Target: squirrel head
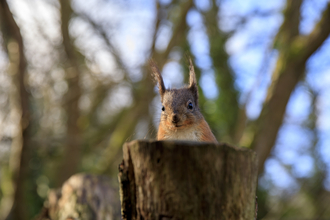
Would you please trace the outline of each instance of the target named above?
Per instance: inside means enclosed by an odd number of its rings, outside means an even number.
[[[185,87],[177,89],[166,89],[160,72],[155,63],[151,59],[150,64],[152,71],[152,75],[155,80],[158,84],[159,94],[160,92],[162,106],[161,121],[161,125],[165,126],[166,129],[173,130],[186,129],[187,127],[194,126],[199,120],[204,118],[200,112],[198,104],[198,91],[197,82],[193,65],[191,60],[189,57],[189,72],[190,76],[189,85]]]

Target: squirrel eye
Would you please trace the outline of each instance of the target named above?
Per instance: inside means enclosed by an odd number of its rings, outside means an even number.
[[[162,111],[165,111],[165,107],[163,105],[162,107]]]
[[[192,110],[193,109],[193,105],[192,102],[189,102],[187,108],[188,106],[188,109]]]

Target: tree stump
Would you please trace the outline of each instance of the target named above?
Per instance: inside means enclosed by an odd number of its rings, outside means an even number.
[[[119,167],[120,194],[123,219],[163,220],[168,219],[208,219],[229,219],[233,220],[248,219],[255,219],[255,205],[257,178],[257,161],[256,154],[249,149],[232,147],[225,144],[217,144],[194,142],[172,141],[133,141],[124,145],[123,150],[123,161]]]
[[[51,219],[52,220],[68,220],[72,219],[87,220],[110,220],[119,219],[116,215],[116,210],[119,206],[115,190],[110,185],[110,179],[105,176],[101,176],[81,173],[82,174],[76,174],[70,177],[63,185],[61,189],[55,190],[51,190],[49,193],[48,198],[40,214],[36,219],[41,220]]]

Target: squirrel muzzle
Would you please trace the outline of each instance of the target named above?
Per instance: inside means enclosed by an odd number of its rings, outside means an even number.
[[[175,113],[173,113],[169,118],[168,116],[167,122],[170,126],[169,125],[170,130],[171,128],[176,130],[177,129],[180,127],[183,127],[185,123],[183,122],[185,122],[184,118],[180,117],[180,115]]]
[[[172,123],[175,124],[176,124],[180,121],[178,116],[175,114],[173,115],[172,116]]]

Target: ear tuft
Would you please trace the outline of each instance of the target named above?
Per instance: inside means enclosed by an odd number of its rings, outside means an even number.
[[[191,59],[189,56],[189,71],[190,79],[189,84],[190,84],[189,86],[191,87],[195,85],[196,86],[197,86],[197,82],[195,73],[193,64]]]
[[[152,76],[154,80],[156,83],[157,84],[158,82],[158,86],[159,92],[161,96],[161,98],[162,98],[166,90],[163,80],[163,79],[159,70],[155,62],[151,59],[149,61],[150,69],[151,67]]]
[[[198,90],[196,77],[194,67],[191,59],[189,56],[189,76],[190,74],[189,81],[189,89],[192,91],[195,98],[196,104],[198,103]]]

